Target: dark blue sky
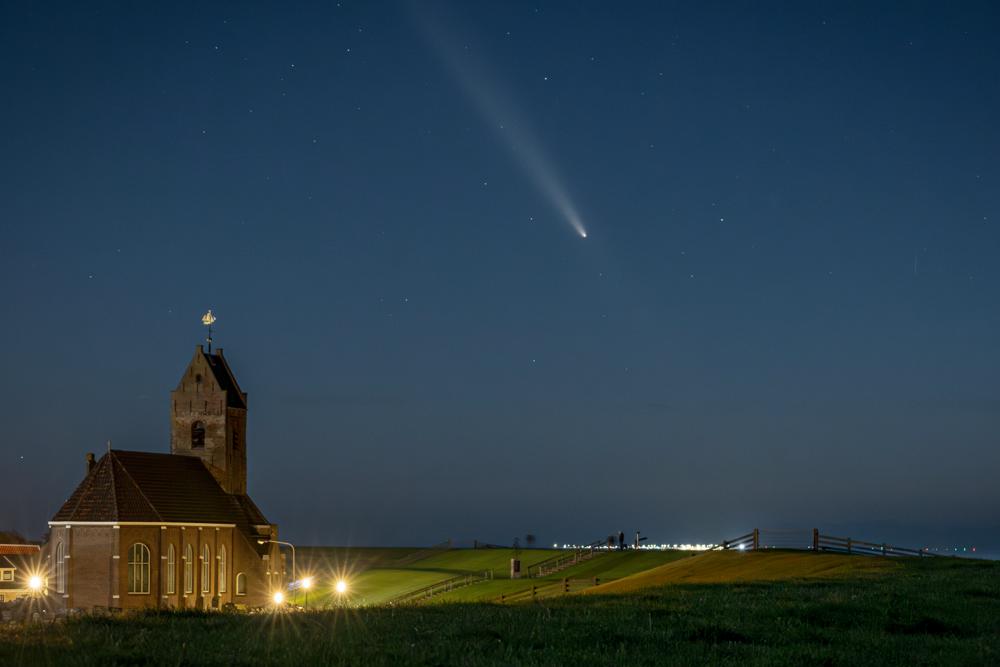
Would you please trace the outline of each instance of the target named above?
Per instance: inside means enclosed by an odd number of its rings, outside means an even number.
[[[1000,204],[1000,17],[994,3],[685,3],[566,2],[233,4],[5,3],[0,11],[0,437],[2,522],[35,536],[82,476],[84,452],[116,448],[167,451],[169,393],[204,333],[198,319],[210,307],[218,315],[217,336],[250,399],[250,490],[285,537],[303,543],[434,543],[451,536],[503,542],[532,531],[544,542],[591,539],[640,527],[656,541],[717,540],[757,526],[842,529],[875,539],[1000,543],[1000,397],[998,387]],[[541,155],[586,226],[588,239],[576,234],[526,161]]]

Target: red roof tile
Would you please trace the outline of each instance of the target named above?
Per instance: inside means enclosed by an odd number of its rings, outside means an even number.
[[[38,545],[26,544],[0,544],[0,555],[35,555],[40,552],[40,548]]]

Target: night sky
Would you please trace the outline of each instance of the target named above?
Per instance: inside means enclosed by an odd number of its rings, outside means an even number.
[[[713,541],[761,528],[812,528],[907,544],[1000,544],[1000,262],[1000,12],[995,3],[639,3],[566,1],[525,3],[177,3],[4,3],[0,12],[0,493],[3,524],[36,537],[82,477],[85,452],[107,448],[168,451],[169,395],[205,333],[199,318],[210,307],[217,316],[216,336],[249,398],[249,491],[284,537],[300,544],[433,544],[450,537],[505,543],[531,532],[543,543],[590,540],[640,527],[654,541]]]

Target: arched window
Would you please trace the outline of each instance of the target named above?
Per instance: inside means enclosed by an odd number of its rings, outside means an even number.
[[[192,422],[191,431],[191,448],[203,448],[205,444],[205,427],[203,422],[199,421]]]
[[[193,593],[194,588],[193,579],[193,549],[191,543],[185,546],[184,565],[184,591],[187,595]]]
[[[203,546],[202,557],[201,582],[201,590],[203,594],[207,594],[211,592],[211,575],[212,571],[211,562],[211,552],[209,547],[207,544]]]
[[[241,572],[236,575],[236,596],[246,596],[246,575]]]
[[[143,543],[135,543],[129,548],[128,557],[128,593],[133,594],[149,594],[150,572],[150,555],[149,550]]]
[[[226,550],[225,545],[220,545],[218,552],[218,582],[217,589],[220,594],[227,592],[227,575]]]
[[[166,594],[174,594],[176,591],[176,562],[175,549],[173,544],[169,544],[167,552],[166,565]]]
[[[66,576],[65,553],[65,548],[63,543],[59,542],[56,547],[55,554],[55,563],[56,589],[58,593],[66,593]]]

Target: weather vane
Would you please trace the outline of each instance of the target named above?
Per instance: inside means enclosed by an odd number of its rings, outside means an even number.
[[[207,335],[208,351],[211,355],[212,347],[212,326],[216,320],[216,319],[210,308],[202,318],[202,324],[208,327],[208,337]]]

